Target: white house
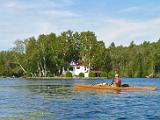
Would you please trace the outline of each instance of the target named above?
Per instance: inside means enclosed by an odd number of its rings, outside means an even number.
[[[78,61],[76,62],[72,62],[71,65],[73,67],[73,71],[69,71],[71,72],[73,76],[77,76],[81,73],[84,73],[84,77],[88,77],[89,75],[89,67],[88,67],[86,62],[82,61]]]

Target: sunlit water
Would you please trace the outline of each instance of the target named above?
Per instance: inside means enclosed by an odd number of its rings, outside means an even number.
[[[110,84],[111,80],[33,80],[13,79],[9,79],[0,79],[0,120],[160,120],[160,90],[152,91],[122,91],[118,94],[112,91],[102,90],[75,90],[72,84],[77,83],[94,84],[104,82],[109,82]],[[122,78],[123,83],[126,83],[132,86],[156,86],[160,88],[160,79],[141,79],[137,78],[131,79]]]

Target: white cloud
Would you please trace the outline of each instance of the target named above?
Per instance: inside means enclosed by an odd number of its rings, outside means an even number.
[[[57,34],[69,29],[76,31],[85,31],[89,30],[95,32],[95,33],[98,37],[98,40],[103,40],[108,48],[112,41],[113,42],[117,45],[129,45],[132,40],[133,40],[138,44],[142,43],[144,40],[149,41],[157,41],[160,36],[160,27],[159,29],[160,23],[160,18],[157,18],[145,21],[134,21],[123,19],[110,18],[106,18],[106,20],[102,20],[92,19],[94,21],[90,21],[92,20],[85,18],[81,17],[79,18],[72,19],[74,18],[72,18],[61,20],[57,22],[55,21],[57,20],[50,22],[40,22],[36,24],[39,31],[39,33],[46,33],[54,32]]]
[[[8,10],[13,12],[21,9],[21,5],[17,2],[15,1],[7,1],[1,5],[3,7],[0,9]]]
[[[51,17],[76,17],[79,15],[75,13],[70,11],[64,10],[50,10],[52,11],[47,11],[46,14]]]
[[[39,22],[35,24],[36,27],[39,32],[40,33],[44,33],[45,34],[51,32],[52,24],[49,22]]]
[[[61,5],[59,4],[67,6],[72,5],[77,1],[75,0],[49,0],[52,2],[58,5],[58,4]]]
[[[133,40],[134,40],[139,44],[143,42],[145,40],[150,41],[154,41],[158,39],[159,36],[160,38],[160,27],[159,29],[160,22],[160,18],[155,18],[157,19],[153,19],[146,21],[131,21],[123,19],[110,19],[105,22],[102,29],[100,28],[97,30],[100,36],[102,37],[106,44],[106,46],[109,46],[111,42],[115,42],[115,44],[120,45],[127,45]]]
[[[9,2],[4,4],[4,7],[9,8],[16,8],[17,6],[16,2],[11,1]]]
[[[119,11],[120,13],[127,12],[131,12],[138,11],[143,9],[143,7],[137,6],[133,6],[131,7],[130,7],[123,9]]]
[[[1,2],[0,0],[0,10],[13,12],[23,12],[21,11],[26,12],[35,11],[39,12],[37,11],[53,10],[57,11],[57,8],[62,10],[62,13],[65,7],[68,7],[74,4],[76,0],[36,0],[32,1],[18,0],[5,0],[7,1],[3,1]],[[63,14],[71,15],[74,13],[70,14],[68,10],[66,13]]]

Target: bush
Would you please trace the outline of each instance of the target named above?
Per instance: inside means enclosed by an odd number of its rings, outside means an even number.
[[[102,72],[100,75],[100,77],[108,77],[108,76],[107,72]]]
[[[90,71],[89,73],[89,77],[96,77],[96,74],[94,72]]]
[[[72,77],[72,73],[71,72],[67,72],[66,75],[66,77]]]
[[[114,77],[114,74],[116,74],[112,71],[111,71],[108,73],[108,77]]]
[[[24,77],[32,77],[31,73],[28,72],[24,74]]]
[[[80,72],[82,73],[79,73],[79,77],[84,77],[84,73]]]
[[[47,76],[48,77],[54,77],[54,74],[49,73]]]

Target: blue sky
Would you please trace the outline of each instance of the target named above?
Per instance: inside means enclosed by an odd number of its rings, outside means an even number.
[[[129,45],[131,41],[135,41],[135,43],[139,44],[143,42],[144,40],[154,42],[152,41],[157,41],[160,37],[160,0],[0,0],[0,50],[7,50],[14,46],[14,41],[18,39],[22,40],[29,37],[34,36],[36,37],[40,34],[47,34],[53,32],[59,35],[62,32],[70,29],[71,30],[80,32],[83,31],[93,31],[97,36],[98,40],[103,40],[108,48],[111,42],[113,42],[117,45]]]

